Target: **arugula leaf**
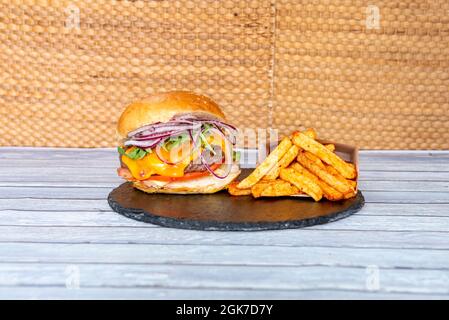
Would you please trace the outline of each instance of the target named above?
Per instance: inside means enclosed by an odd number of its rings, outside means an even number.
[[[121,155],[125,155],[130,158],[134,160],[139,160],[143,158],[148,153],[146,150],[136,147],[130,152],[128,154],[122,147],[118,147],[118,151]]]
[[[241,157],[241,153],[237,151],[233,151],[233,160],[237,162],[239,162]]]
[[[183,133],[183,134],[177,136],[173,136],[166,139],[163,144],[162,147],[165,151],[169,151],[174,148],[179,146],[186,142],[189,138],[188,134],[187,133]]]
[[[118,148],[117,148],[120,155],[126,155],[124,148],[119,146]]]
[[[213,127],[213,125],[208,123],[206,123],[202,125],[202,133],[205,134],[209,131],[209,129]]]

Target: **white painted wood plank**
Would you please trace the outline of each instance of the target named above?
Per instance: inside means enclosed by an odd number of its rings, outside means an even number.
[[[44,184],[33,186],[24,186],[19,183],[15,186],[0,186],[0,198],[23,198],[27,197],[38,198],[46,198],[50,197],[55,198],[94,198],[98,199],[106,197],[109,192],[123,182],[118,179],[116,183],[105,184],[101,185],[86,183],[80,186],[72,186],[62,183],[55,186],[50,186]],[[359,188],[363,191],[374,191],[378,192],[382,191],[401,192],[444,192],[449,193],[449,181],[445,182],[441,181],[424,182],[416,181],[360,181]]]
[[[0,243],[6,242],[51,243],[64,243],[131,244],[204,245],[213,246],[232,245],[238,247],[242,245],[260,246],[315,247],[374,248],[407,249],[444,249],[449,250],[449,233],[440,232],[414,231],[383,231],[349,230],[313,228],[250,233],[242,232],[235,232],[231,234],[222,232],[202,232],[162,228],[118,227],[62,227],[46,226],[42,227],[36,226],[0,226]]]
[[[62,188],[54,190],[58,192],[41,194],[39,190],[30,191],[29,195],[18,195],[14,197],[8,196],[4,197],[0,194],[0,210],[59,210],[63,211],[68,210],[110,210],[106,202],[107,196],[111,190],[106,188],[91,189],[87,188],[83,188],[72,190]],[[431,192],[393,191],[363,191],[366,203],[400,203],[423,204],[449,204],[449,192]],[[10,192],[6,189],[5,193]]]
[[[106,200],[92,200],[94,199],[86,200],[62,199],[21,199],[17,200],[13,199],[0,199],[0,210],[20,210],[31,211],[35,210],[56,211],[84,211],[88,210],[99,211],[110,211],[110,208]]]
[[[15,225],[22,226],[62,226],[67,227],[72,226],[97,227],[107,227],[111,226],[118,227],[135,226],[144,228],[153,227],[153,225],[143,223],[130,219],[124,217],[108,208],[108,210],[102,211],[57,211],[32,211],[24,210],[20,211],[14,210],[8,210],[0,211],[0,225],[7,226]]]
[[[196,289],[140,288],[91,288],[67,289],[64,287],[3,287],[0,291],[0,299],[76,299],[113,300],[117,299],[154,300],[166,300],[170,299],[189,300],[193,299],[232,300],[259,299],[257,300],[284,299],[357,299],[404,299],[421,300],[448,299],[447,295],[429,294],[413,294],[381,293],[376,291],[370,292],[364,292],[340,290],[307,290],[303,291],[287,290],[266,290],[206,289],[202,288]]]
[[[21,194],[26,194],[30,188],[36,189],[41,188],[107,188],[111,190],[124,182],[118,178],[114,178],[115,181],[106,182],[96,181],[92,181],[78,182],[73,180],[56,182],[31,181],[27,182],[22,181],[18,182],[6,182],[0,181],[0,198],[3,194],[7,195],[6,190],[12,193],[17,190]],[[361,190],[372,191],[426,191],[449,192],[449,181],[393,181],[383,180],[374,181],[362,180],[358,183]]]
[[[48,168],[37,168],[33,170],[29,168],[0,168],[0,185],[5,185],[5,183],[12,183],[16,184],[25,183],[25,184],[36,183],[78,183],[90,184],[105,183],[109,184],[114,183],[120,183],[122,180],[116,174],[115,168],[56,168],[46,167]],[[361,171],[359,181],[394,181],[398,180],[403,181],[438,181],[449,182],[449,172],[431,171],[427,172],[419,171],[415,172],[407,171]]]
[[[0,286],[18,287],[23,286],[65,287],[69,273],[79,275],[79,287],[110,287],[131,288],[135,287],[158,288],[213,289],[306,291],[315,290],[338,290],[366,292],[371,288],[367,283],[374,270],[373,267],[364,268],[331,267],[315,266],[293,267],[278,267],[274,270],[270,267],[238,266],[203,266],[143,265],[95,265],[87,264],[75,265],[53,264],[0,264],[0,274],[8,274],[8,277],[0,278]],[[379,276],[379,282],[378,293],[395,293],[434,294],[449,295],[449,273],[445,270],[408,270],[374,269]]]
[[[67,150],[38,148],[0,148],[0,196],[0,256],[3,261],[23,262],[36,261],[58,263],[106,263],[117,271],[103,275],[107,278],[94,279],[95,265],[87,281],[92,287],[79,290],[79,297],[106,295],[117,296],[125,291],[137,298],[151,293],[159,297],[178,297],[188,290],[190,296],[209,292],[221,292],[225,297],[242,293],[310,296],[321,297],[330,293],[335,296],[376,297],[408,296],[431,293],[447,296],[448,246],[449,216],[449,152],[361,152],[361,186],[369,203],[362,212],[350,218],[331,224],[304,229],[254,233],[235,233],[205,232],[166,229],[136,222],[112,213],[103,199],[110,189],[121,182],[114,170],[118,162],[115,149]],[[19,295],[36,285],[45,285],[45,294],[69,297],[73,291],[62,288],[63,282],[44,283],[58,272],[39,268],[43,265],[38,264],[26,269],[17,269],[15,274],[23,283],[2,283]],[[365,292],[354,286],[353,276],[369,264],[387,268],[410,268],[414,270],[387,270],[391,276],[384,279],[387,288],[375,293]],[[123,263],[137,264],[150,279],[147,288],[136,289],[137,282],[128,282],[129,288],[113,289],[110,284],[128,270],[133,281],[142,281],[137,276],[143,272]],[[272,269],[292,269],[302,287],[295,286],[282,277],[291,270],[273,274]],[[161,270],[173,278],[164,282],[153,281],[152,275],[157,274],[157,264],[164,264]],[[403,284],[412,283],[412,293],[401,293],[401,279]],[[13,274],[17,265],[4,264],[3,273]],[[227,267],[237,276],[230,281],[225,276]],[[264,270],[260,273],[247,271],[255,265]],[[352,272],[338,273],[340,266],[347,266]],[[327,270],[330,278],[322,282],[323,268]],[[25,292],[31,294],[44,294],[41,288]],[[243,269],[244,276],[247,282],[237,280]],[[84,187],[98,186],[103,188],[66,188],[67,186]],[[24,189],[22,185],[44,187]],[[183,284],[182,288],[173,287],[176,282]],[[37,274],[36,282],[32,282],[32,274]],[[238,290],[231,290],[226,286],[237,286]],[[208,277],[200,277],[204,272],[207,268]],[[189,288],[200,282],[200,288]],[[334,287],[319,287],[323,283]],[[307,274],[300,272],[308,268]],[[160,284],[168,288],[157,288]]]
[[[363,180],[359,182],[359,189],[363,191],[396,191],[426,192],[430,191],[441,192],[449,192],[449,181],[369,181]]]
[[[92,244],[28,243],[2,243],[2,262],[66,263],[70,264],[85,263],[132,264],[160,264],[229,265],[290,266],[331,266],[364,267],[374,264],[380,268],[439,269],[448,270],[449,250],[413,249],[361,248],[309,247],[255,246],[239,246],[237,251],[235,246],[224,245],[219,247],[204,245],[162,245]]]
[[[0,225],[44,226],[114,226],[118,227],[123,226],[153,227],[149,224],[144,224],[124,217],[107,208],[103,211],[96,211],[90,210],[82,211],[78,210],[72,211],[38,211],[16,210],[0,210]],[[424,209],[421,205],[409,204],[368,204],[355,216],[364,216],[368,215],[383,216],[384,224],[375,226],[376,230],[382,230],[386,227],[390,228],[390,232],[395,227],[401,230],[408,226],[413,225],[414,221],[407,221],[407,226],[402,222],[406,221],[401,216],[409,216],[416,217],[418,222],[422,221],[421,217],[445,217],[449,215],[449,204],[437,204],[427,205]],[[389,221],[393,216],[398,216],[396,225]],[[417,231],[422,230],[422,225],[419,225]],[[438,218],[435,224],[440,225]],[[370,226],[365,223],[365,227]],[[331,226],[335,226],[334,222]]]
[[[16,159],[9,161],[5,160],[0,162],[0,174],[10,169],[15,169],[19,173],[24,171],[19,171],[19,168],[28,171],[38,171],[43,168],[50,168],[53,170],[59,171],[67,169],[85,173],[87,168],[93,169],[87,172],[92,172],[94,168],[96,173],[108,171],[114,174],[119,164],[118,159],[111,157],[103,160],[97,159],[62,159],[50,160]],[[444,172],[449,172],[449,160],[436,158],[438,159],[421,159],[418,161],[398,160],[394,161],[365,159],[360,161],[360,171],[407,171],[416,172],[414,171],[433,172],[437,171]]]
[[[397,180],[408,181],[449,181],[449,172],[432,171],[427,172],[419,171],[415,172],[407,171],[400,172],[402,171],[391,170],[393,171],[364,171],[360,172],[360,176],[359,180],[382,181],[388,180],[393,181]]]
[[[103,168],[114,169],[118,164],[118,157],[115,149],[35,149],[31,148],[25,149],[8,150],[8,148],[0,148],[0,159],[10,159],[15,161],[4,161],[0,162],[0,168],[4,167],[8,168],[11,167],[16,168],[20,167],[43,168],[51,167],[60,169],[66,167],[70,167],[83,169],[88,168]],[[360,154],[360,167],[362,171],[372,170],[379,171],[387,170],[392,171],[449,171],[449,152],[430,153],[426,152],[402,153],[375,153],[363,151]],[[255,159],[255,150],[248,150],[249,159]]]
[[[362,181],[359,186],[363,193],[367,202],[393,202],[396,200],[402,202],[409,200],[409,202],[416,202],[416,200],[428,202],[449,202],[449,182],[427,182],[420,183],[394,182],[386,182],[378,185],[374,182],[366,183]],[[99,200],[106,199],[110,192],[122,182],[120,182],[113,187],[91,187],[87,188],[79,187],[27,187],[23,186],[13,187],[0,187],[0,199],[9,199],[30,198],[41,199],[39,198],[66,199],[97,199]],[[414,190],[414,187],[420,188],[422,190]],[[372,187],[373,189],[365,188]],[[426,199],[420,199],[421,197]]]
[[[430,212],[424,212],[427,214],[420,214],[420,208],[416,209],[417,215],[410,215],[411,211],[403,215],[398,210],[407,209],[408,205],[403,208],[400,207],[397,211],[384,211],[380,210],[372,211],[368,208],[377,208],[375,204],[366,204],[367,208],[352,216],[332,223],[309,228],[314,228],[335,230],[394,231],[422,231],[445,232],[449,232],[449,213],[436,210],[434,215]],[[0,211],[0,225],[7,226],[13,225],[22,226],[119,226],[138,226],[142,228],[150,228],[155,227],[151,224],[141,223],[124,217],[112,211],[107,207],[108,210],[102,211],[57,211],[46,211],[10,210]],[[78,200],[83,203],[90,200]],[[445,204],[443,209],[448,208]],[[35,209],[39,209],[37,205]],[[439,205],[434,205],[440,208]]]
[[[13,158],[32,157],[45,159],[54,158],[74,157],[74,156],[82,154],[91,157],[108,156],[112,154],[116,154],[116,148],[63,148],[41,147],[0,147],[0,158]],[[449,157],[449,150],[360,150],[360,155],[368,157],[397,157],[401,158],[420,157],[428,157],[432,158],[437,157]]]

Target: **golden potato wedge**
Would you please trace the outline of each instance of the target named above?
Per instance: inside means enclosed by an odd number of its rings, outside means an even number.
[[[292,184],[296,187],[301,191],[309,195],[316,201],[322,200],[323,193],[321,189],[318,184],[317,184],[311,179],[303,174],[299,173],[299,172],[292,168],[280,168],[280,175],[281,179],[286,181]]]
[[[343,199],[344,195],[340,192],[335,189],[316,176],[311,172],[305,168],[299,163],[295,161],[290,167],[305,175],[319,185],[323,192],[325,198],[331,201],[337,201]]]
[[[250,188],[252,196],[256,198],[260,197],[265,188],[267,188],[270,184],[273,181],[264,181],[262,180],[258,182]]]
[[[309,128],[304,131],[303,130],[303,134],[307,136],[312,139],[316,140],[317,138],[317,133],[314,128]]]
[[[357,189],[357,181],[351,180],[347,180],[347,182],[351,185],[354,190]]]
[[[328,172],[337,177],[340,179],[344,179],[346,180],[348,184],[350,184],[354,190],[356,189],[357,185],[357,181],[353,180],[346,179],[333,167],[329,165],[325,165],[325,168]]]
[[[280,171],[280,167],[281,166],[277,165],[271,169],[262,179],[263,180],[269,181],[273,181],[277,179],[279,176]]]
[[[317,165],[321,167],[319,168],[325,169],[325,167],[326,165],[315,155],[310,152],[306,151],[304,151],[303,154]]]
[[[314,154],[308,151],[304,151],[306,155],[309,159],[313,161],[322,168],[324,169],[326,165],[321,160],[321,159]],[[335,149],[335,145],[331,144],[328,144],[324,146],[331,151],[334,151]]]
[[[264,177],[265,180],[276,180],[278,177],[280,172],[280,168],[285,168],[290,165],[291,162],[294,161],[297,156],[300,148],[295,145],[292,145],[289,149],[280,160],[277,165],[272,168]]]
[[[240,189],[236,187],[238,183],[238,181],[235,181],[228,185],[227,189],[229,194],[233,195],[234,196],[238,196],[251,195],[251,189]]]
[[[341,176],[341,174],[333,167],[329,165],[325,164],[325,167],[328,172],[332,174],[337,176]]]
[[[294,186],[288,182],[283,180],[278,179],[273,181],[261,192],[260,196],[265,197],[269,197],[288,196],[298,194],[300,191]]]
[[[318,157],[324,162],[328,164],[333,166],[341,175],[348,179],[352,179],[356,178],[357,172],[356,174],[355,166],[351,164],[346,162],[334,153],[318,142],[304,134],[300,132],[295,132],[293,135],[293,143],[303,149],[312,153]]]
[[[326,144],[325,147],[329,150],[333,152],[335,152],[335,145],[333,144]]]
[[[344,195],[344,199],[349,199],[355,197],[357,193],[354,189],[353,191],[349,192]]]
[[[267,157],[251,174],[240,182],[237,186],[237,188],[246,189],[250,188],[263,178],[273,167],[277,165],[278,161],[282,158],[292,145],[291,140],[286,136],[281,142]]]
[[[326,170],[317,165],[307,157],[304,153],[300,153],[297,158],[297,159],[300,164],[333,188],[344,194],[345,194],[353,190],[352,186],[348,183],[346,179],[338,179],[340,178],[331,174]]]

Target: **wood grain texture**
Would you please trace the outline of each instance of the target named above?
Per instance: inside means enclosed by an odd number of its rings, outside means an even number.
[[[127,219],[111,211],[105,200],[109,191],[121,182],[115,175],[116,155],[114,149],[92,149],[0,148],[0,288],[0,298],[134,298],[138,299],[199,298],[373,298],[442,299],[449,298],[449,189],[449,152],[361,152],[361,186],[367,201],[365,208],[353,216],[334,223],[304,229],[248,233],[242,232],[208,232],[168,229]],[[65,288],[68,276],[74,270],[80,274],[80,289]],[[373,290],[366,284],[373,272],[379,274],[379,288]]]

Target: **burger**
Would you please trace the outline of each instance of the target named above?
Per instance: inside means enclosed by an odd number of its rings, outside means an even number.
[[[127,106],[118,120],[117,132],[120,140],[118,149],[120,160],[119,176],[132,183],[135,188],[148,193],[164,193],[179,194],[214,193],[223,189],[240,174],[239,161],[239,154],[233,150],[236,142],[237,129],[226,121],[224,114],[217,104],[208,97],[189,92],[178,91],[155,94]]]

